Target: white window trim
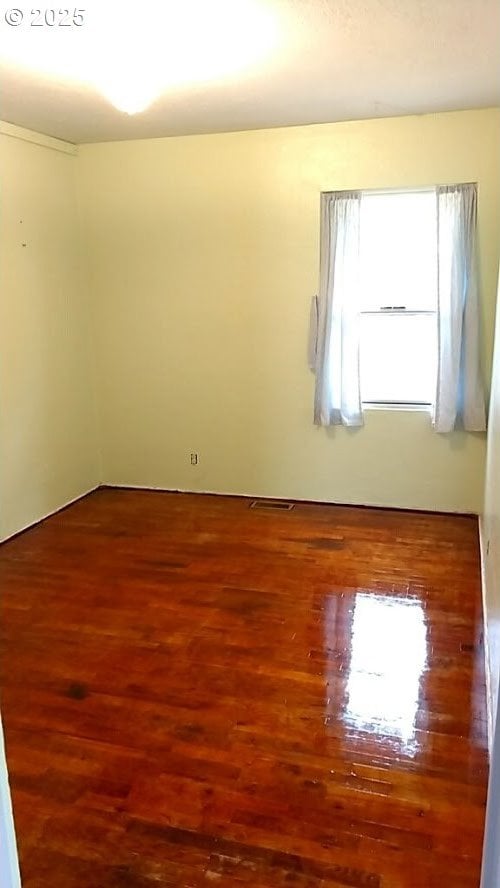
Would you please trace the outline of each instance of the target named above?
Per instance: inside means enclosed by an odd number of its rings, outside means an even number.
[[[417,402],[400,402],[370,401],[364,401],[362,403],[364,411],[369,412],[373,411],[392,412],[410,412],[431,413],[433,406],[431,403]]]

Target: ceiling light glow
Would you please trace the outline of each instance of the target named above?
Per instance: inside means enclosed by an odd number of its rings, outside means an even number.
[[[280,25],[277,15],[260,0],[157,0],[143,5],[128,0],[88,0],[82,27],[60,28],[6,28],[4,22],[0,29],[0,57],[61,81],[77,81],[96,89],[118,109],[129,114],[140,113],[170,88],[224,80],[261,64],[277,49],[280,41]]]

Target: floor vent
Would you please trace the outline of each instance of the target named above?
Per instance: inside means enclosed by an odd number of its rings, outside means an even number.
[[[294,504],[285,501],[263,500],[255,500],[250,503],[250,508],[254,509],[270,511],[290,511],[294,508]]]

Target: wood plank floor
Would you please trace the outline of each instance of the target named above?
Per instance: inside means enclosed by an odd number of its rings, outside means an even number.
[[[478,887],[487,773],[486,730],[477,523],[473,518],[302,504],[289,513],[252,510],[243,498],[101,490],[1,547],[2,647],[1,698],[24,888],[132,888],[223,886],[315,888],[474,888]]]

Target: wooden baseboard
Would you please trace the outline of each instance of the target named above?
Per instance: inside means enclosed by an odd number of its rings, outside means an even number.
[[[375,509],[385,511],[408,512],[417,512],[432,515],[453,515],[460,517],[478,518],[477,512],[432,510],[415,507],[408,507],[370,503],[345,502],[292,497],[284,495],[278,496],[263,495],[258,493],[239,493],[217,490],[205,490],[181,488],[173,488],[150,485],[115,482],[106,482],[99,485],[99,489],[139,490],[162,493],[218,496],[257,500],[275,500],[314,505],[343,507],[365,509]]]
[[[45,514],[39,518],[29,523],[13,533],[9,534],[0,541],[0,545],[2,545],[22,534],[51,517],[63,511],[82,499],[99,489],[100,485],[97,484],[51,511]]]

